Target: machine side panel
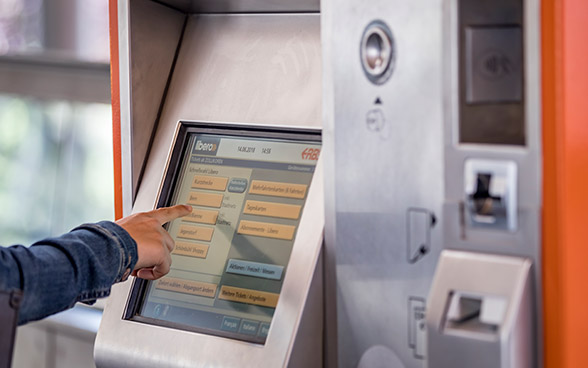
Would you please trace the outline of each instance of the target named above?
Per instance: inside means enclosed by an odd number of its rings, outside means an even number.
[[[324,367],[329,368],[334,368],[338,366],[337,357],[337,306],[336,302],[337,294],[336,269],[336,249],[335,194],[337,187],[335,162],[334,121],[334,114],[335,110],[333,61],[335,55],[333,51],[334,47],[332,40],[337,33],[333,26],[333,21],[336,19],[334,13],[338,6],[335,1],[324,0],[320,3],[322,8],[321,19],[323,98],[322,97],[323,123],[322,138],[323,136],[322,154],[325,165],[325,201],[325,242],[323,250],[324,266],[324,300],[326,312],[324,318],[325,338],[324,353]]]
[[[458,54],[459,50],[457,10],[458,0],[445,1],[444,31],[446,35],[444,51],[444,65],[445,127],[444,131],[446,172],[445,177],[445,195],[444,212],[446,220],[445,239],[447,247],[455,249],[531,257],[535,261],[540,260],[539,219],[541,191],[541,173],[540,108],[539,47],[538,17],[539,13],[538,2],[530,0],[524,2],[525,20],[524,56],[526,61],[524,78],[525,96],[525,124],[526,146],[516,147],[494,144],[460,144],[458,134],[460,117],[459,112],[459,59]],[[512,231],[478,228],[464,224],[461,211],[458,206],[465,201],[465,161],[472,158],[494,161],[512,161],[517,167],[518,172],[517,205],[517,220],[516,229]],[[537,267],[538,276],[540,271]]]
[[[186,15],[151,1],[142,1],[132,0],[130,4],[130,53],[131,105],[132,158],[132,184],[134,199],[140,183],[142,172],[158,122],[160,109],[172,68],[174,59],[182,32]]]
[[[320,367],[323,363],[323,336],[324,306],[323,289],[324,282],[323,271],[324,273],[323,260],[324,256],[322,251],[317,262],[302,315],[290,354],[287,367]]]
[[[331,127],[328,123],[324,143],[327,162],[334,162],[334,179],[330,179],[326,192],[335,194],[327,196],[327,234],[332,234],[336,227],[336,249],[338,340],[338,367],[423,367],[425,363],[424,328],[424,308],[431,281],[442,244],[442,220],[443,179],[442,12],[441,1],[375,1],[368,4],[348,0],[324,5],[326,21],[327,64],[331,64],[330,76],[324,78],[332,82],[333,94],[332,111],[327,111],[327,121],[335,121]],[[360,53],[364,29],[374,22],[387,25],[392,36],[394,69],[386,82],[372,83],[362,68]]]
[[[522,50],[524,63],[523,76],[524,99],[521,103],[524,107],[524,128],[525,144],[519,147],[503,144],[465,144],[460,142],[459,131],[462,120],[460,105],[464,97],[460,92],[460,59],[459,50],[468,46],[460,42],[459,34],[465,32],[459,20],[460,0],[446,0],[444,4],[444,73],[445,119],[444,123],[445,159],[445,199],[443,207],[444,225],[444,247],[450,249],[525,257],[533,261],[531,289],[532,295],[533,333],[536,339],[533,350],[537,366],[542,367],[542,323],[540,318],[542,314],[541,247],[541,195],[542,191],[541,174],[541,124],[540,33],[540,13],[539,2],[535,0],[521,1],[523,35]],[[469,214],[465,184],[467,176],[467,160],[479,159],[495,162],[508,162],[516,166],[518,183],[513,187],[516,194],[516,227],[510,230],[492,228],[474,227],[468,220]],[[505,26],[484,12],[480,12],[477,19],[471,23],[471,27],[483,27],[487,24]],[[495,6],[495,2],[484,2],[491,8]],[[475,8],[478,3],[469,1]]]

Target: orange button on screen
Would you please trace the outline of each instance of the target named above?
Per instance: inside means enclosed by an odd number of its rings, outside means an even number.
[[[247,200],[245,206],[243,214],[248,214],[261,216],[282,218],[291,219],[298,219],[301,209],[301,205],[294,205],[277,203]]]
[[[294,236],[295,226],[268,223],[242,220],[239,225],[238,230],[239,234],[247,235],[251,235],[263,237],[287,240],[292,240]]]
[[[158,289],[171,291],[212,298],[215,296],[217,285],[209,283],[186,280],[175,278],[166,277],[159,280],[156,287]]]
[[[188,200],[188,204],[200,206],[220,208],[222,203],[223,198],[223,194],[210,193],[202,192],[190,192]]]
[[[214,190],[221,191],[225,191],[228,182],[228,178],[224,177],[209,176],[199,175],[195,175],[192,184],[192,188]]]
[[[185,225],[181,225],[178,230],[178,237],[196,240],[205,241],[211,241],[214,232],[214,228],[210,227],[196,226]]]
[[[209,245],[205,244],[184,242],[180,241],[176,241],[173,253],[174,254],[192,257],[199,258],[206,258],[209,249]]]
[[[185,221],[193,222],[198,223],[210,224],[215,225],[218,217],[219,211],[214,211],[197,209],[193,209],[192,213],[182,218]]]
[[[256,180],[252,180],[249,193],[269,196],[273,196],[291,198],[302,199],[306,196],[307,185],[299,184],[295,184],[276,182]]]
[[[262,306],[275,308],[278,302],[279,294],[266,292],[255,290],[233,287],[224,285],[221,288],[219,295],[219,299],[220,299]]]

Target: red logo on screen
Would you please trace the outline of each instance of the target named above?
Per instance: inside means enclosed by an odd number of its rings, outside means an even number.
[[[319,155],[320,153],[320,149],[308,148],[307,148],[302,152],[301,156],[303,160],[314,160],[314,161],[318,160]]]

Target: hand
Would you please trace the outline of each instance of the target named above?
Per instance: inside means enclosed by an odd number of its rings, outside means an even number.
[[[177,205],[172,207],[160,208],[152,211],[135,214],[121,219],[115,222],[120,226],[126,230],[137,243],[138,260],[133,271],[132,275],[141,278],[149,280],[154,280],[163,276],[169,272],[171,264],[171,252],[175,246],[174,241],[162,225],[177,218],[188,215],[192,211],[192,207],[187,205]]]

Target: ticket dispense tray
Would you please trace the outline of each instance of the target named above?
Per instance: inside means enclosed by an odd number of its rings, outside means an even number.
[[[179,122],[157,202],[158,207],[187,203],[193,207],[192,214],[165,225],[176,244],[172,255],[173,263],[169,274],[155,282],[138,279],[115,293],[114,300],[106,311],[97,342],[96,356],[99,366],[121,365],[136,366],[165,362],[165,366],[249,366],[247,360],[254,366],[288,366],[294,345],[294,337],[304,329],[303,316],[305,307],[309,315],[323,309],[310,306],[321,299],[321,295],[313,295],[312,281],[317,266],[320,274],[319,254],[322,242],[322,180],[317,164],[321,146],[320,130],[231,124]],[[321,337],[323,328],[319,322],[310,333]]]

